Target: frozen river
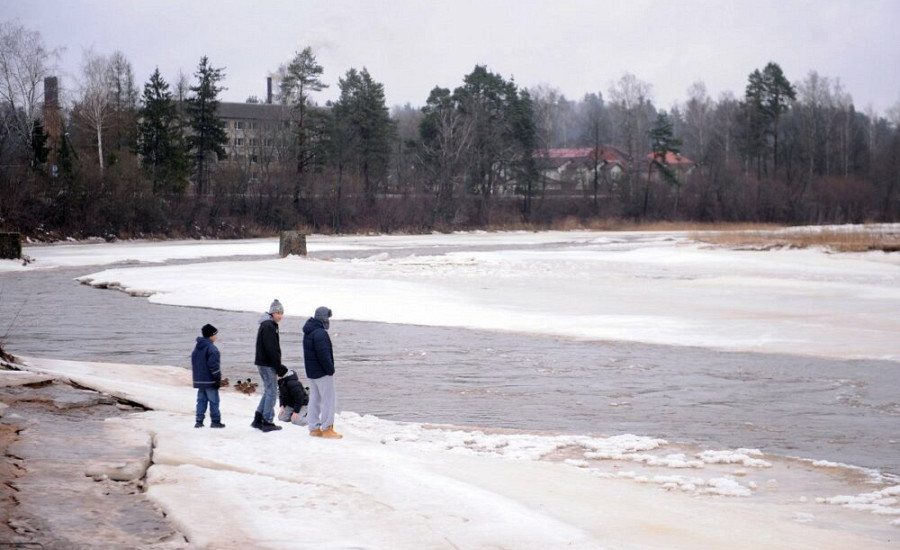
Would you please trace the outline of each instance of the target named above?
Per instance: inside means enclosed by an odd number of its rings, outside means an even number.
[[[893,361],[824,359],[780,354],[728,352],[700,348],[603,341],[579,341],[564,337],[470,329],[334,320],[331,333],[337,351],[339,408],[395,420],[603,435],[630,433],[701,445],[757,448],[765,452],[846,463],[900,475],[900,365]],[[49,270],[0,273],[0,332],[8,352],[29,356],[143,364],[187,365],[198,327],[209,321],[218,327],[226,377],[257,377],[252,358],[258,314],[156,304],[121,292],[101,290],[76,283],[75,278],[96,271],[92,266]],[[282,324],[282,345],[288,366],[302,369],[300,329],[306,317],[287,305],[288,314]],[[250,419],[229,419],[234,424]]]

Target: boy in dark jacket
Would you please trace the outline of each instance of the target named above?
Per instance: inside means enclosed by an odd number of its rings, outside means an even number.
[[[278,417],[281,422],[291,422],[296,425],[306,426],[307,422],[306,418],[308,401],[308,395],[297,375],[293,370],[287,370],[284,366],[277,369],[278,377],[280,411]]]
[[[208,404],[212,428],[224,428],[221,418],[219,406],[220,402],[218,389],[221,383],[220,352],[214,343],[217,338],[217,329],[209,323],[201,328],[202,336],[196,338],[196,344],[191,356],[192,362],[193,387],[197,389],[196,418],[195,428],[202,428],[206,411]]]
[[[336,396],[333,378],[335,371],[332,345],[328,332],[332,311],[326,307],[319,307],[312,318],[308,319],[303,328],[303,346],[305,370],[310,382],[310,393],[307,419],[310,436],[338,439],[344,437],[335,431],[333,426],[336,406]]]

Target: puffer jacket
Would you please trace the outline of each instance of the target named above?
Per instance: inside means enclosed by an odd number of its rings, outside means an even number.
[[[334,375],[335,371],[332,344],[323,322],[319,319],[309,318],[303,328],[303,346],[305,370],[308,378],[313,379]]]
[[[218,388],[221,379],[220,360],[220,352],[212,341],[207,338],[201,336],[196,338],[196,345],[191,355],[192,363],[193,387],[198,389],[203,388]]]

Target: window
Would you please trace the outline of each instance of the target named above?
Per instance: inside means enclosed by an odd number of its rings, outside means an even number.
[[[235,145],[239,147],[242,147],[244,144],[244,138],[235,138]]]
[[[256,138],[250,138],[249,141],[249,145],[252,147],[258,147],[259,143],[259,140]]]
[[[243,129],[244,127],[244,122],[242,121],[235,121],[234,126],[235,124],[235,129]]]

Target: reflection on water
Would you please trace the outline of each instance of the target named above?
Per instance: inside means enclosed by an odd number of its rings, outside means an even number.
[[[330,330],[336,351],[339,408],[396,420],[597,434],[631,433],[713,446],[758,448],[767,452],[848,463],[900,474],[900,397],[897,391],[900,365],[892,362],[840,361],[610,342],[581,342],[528,335],[343,321],[337,311]],[[243,313],[154,305],[120,292],[94,289],[72,281],[92,269],[86,268],[0,274],[0,332],[8,352],[29,356],[145,364],[189,365],[189,355],[200,326],[208,322],[218,327],[226,377],[258,377],[252,364],[258,313]],[[285,364],[302,372],[301,327],[308,313],[294,311],[285,303],[287,316],[280,327]]]

